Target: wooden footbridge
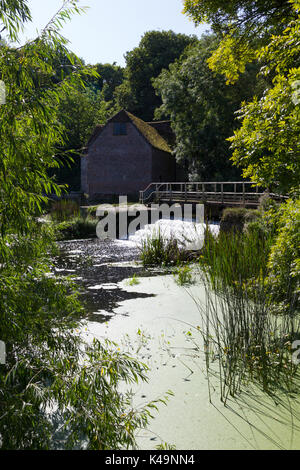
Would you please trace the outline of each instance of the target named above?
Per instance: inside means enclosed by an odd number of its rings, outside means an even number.
[[[209,205],[254,207],[258,207],[261,196],[266,193],[275,200],[281,201],[286,196],[281,196],[270,192],[256,185],[252,182],[242,181],[236,182],[169,182],[151,183],[144,191],[140,191],[140,203],[146,205],[153,203],[203,203]]]

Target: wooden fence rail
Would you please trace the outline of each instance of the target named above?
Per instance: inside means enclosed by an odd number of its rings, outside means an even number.
[[[246,206],[258,206],[261,196],[267,192],[274,200],[281,200],[286,197],[280,195],[268,192],[252,182],[241,181],[231,182],[169,182],[151,183],[144,191],[140,191],[140,204],[148,204],[152,202],[164,202],[171,203],[180,202],[178,203],[203,202],[209,204],[235,205]]]

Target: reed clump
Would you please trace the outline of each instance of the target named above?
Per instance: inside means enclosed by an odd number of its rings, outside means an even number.
[[[88,217],[80,217],[80,216],[58,223],[55,227],[56,235],[56,239],[61,241],[64,240],[72,240],[96,238],[96,229],[98,221],[99,220]]]
[[[162,234],[160,229],[159,229],[147,237],[141,242],[140,251],[140,258],[144,266],[169,266],[176,265],[188,259],[189,253],[185,250],[179,246],[178,242],[175,237],[166,237]]]
[[[74,217],[79,217],[80,213],[80,209],[79,205],[76,201],[68,199],[63,199],[56,201],[51,204],[50,213],[51,219],[55,222],[62,222]]]
[[[216,370],[213,364],[218,363],[218,374],[220,378],[221,400],[226,403],[228,396],[234,396],[240,392],[243,385],[251,381],[259,385],[267,393],[274,396],[278,391],[290,394],[297,392],[299,373],[298,362],[293,354],[293,348],[300,336],[300,324],[298,312],[293,307],[296,302],[289,302],[289,307],[282,315],[278,315],[275,300],[269,285],[269,273],[268,260],[275,239],[270,232],[262,237],[260,232],[250,231],[245,233],[221,233],[217,239],[207,233],[205,245],[200,260],[201,271],[207,294],[206,308],[202,309],[203,323],[202,333],[205,347],[207,369],[208,373]],[[289,281],[286,277],[286,292],[289,292]]]

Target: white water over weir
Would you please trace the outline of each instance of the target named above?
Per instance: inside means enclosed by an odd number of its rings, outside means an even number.
[[[183,248],[187,250],[192,250],[201,249],[203,245],[205,232],[207,228],[207,225],[203,223],[196,223],[192,221],[172,220],[162,219],[152,224],[148,224],[143,228],[136,231],[134,235],[130,235],[128,239],[129,241],[134,243],[139,247],[148,240],[160,236],[166,240],[176,240],[178,244],[179,248]],[[213,235],[217,236],[219,232],[219,224],[209,224],[208,228]]]
[[[97,227],[97,235],[99,239],[123,240],[127,240],[140,247],[145,242],[151,239],[160,237],[166,240],[176,240],[179,248],[190,250],[198,250],[202,248],[205,236],[205,232],[208,228],[213,235],[218,235],[219,228],[219,224],[208,224],[208,227],[204,222],[204,204],[175,204],[171,205],[165,204],[153,204],[149,207],[142,204],[127,205],[127,197],[123,196],[119,198],[119,204],[117,207],[107,204],[99,205],[96,212],[96,216],[100,218]]]

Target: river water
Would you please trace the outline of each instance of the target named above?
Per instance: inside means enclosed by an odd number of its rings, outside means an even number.
[[[201,308],[205,305],[206,295],[196,266],[194,272],[194,284],[184,288],[176,284],[174,274],[165,271],[144,269],[138,261],[139,249],[133,241],[102,241],[95,239],[60,242],[61,254],[54,261],[56,275],[72,275],[76,281],[85,307],[85,333],[87,340],[107,338],[118,342],[123,350],[135,355],[149,367],[148,384],[141,384],[134,388],[136,407],[163,396],[170,389],[174,394],[169,400],[167,406],[160,405],[148,429],[140,432],[137,437],[138,446],[143,449],[154,449],[164,441],[181,449],[300,449],[300,402],[293,404],[293,413],[286,402],[276,405],[253,386],[249,386],[238,399],[230,399],[226,409],[219,400],[218,381],[213,383],[212,396],[209,398],[201,335],[190,337],[190,332],[201,325]],[[138,279],[137,283],[130,281],[134,275]]]
[[[56,275],[67,276],[72,276],[75,280],[80,293],[81,299],[84,304],[87,319],[102,322],[113,316],[115,309],[122,301],[137,297],[145,298],[149,296],[148,294],[129,293],[118,286],[118,283],[125,279],[131,278],[135,275],[142,276],[149,276],[149,273],[137,262],[139,251],[135,245],[121,241],[101,241],[97,239],[92,239],[88,240],[76,240],[59,242],[60,251],[60,255],[54,259],[54,271]],[[153,270],[152,276],[157,273]]]

